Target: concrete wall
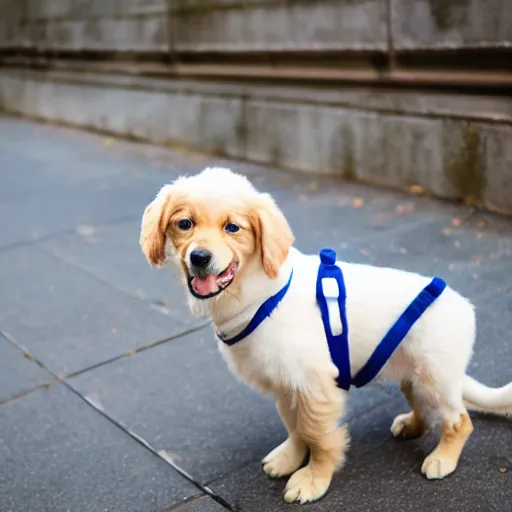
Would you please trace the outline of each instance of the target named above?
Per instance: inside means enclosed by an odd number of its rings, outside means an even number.
[[[397,50],[420,49],[459,48],[499,48],[512,47],[512,5],[510,0],[392,0],[392,28],[394,44]]]
[[[9,48],[32,48],[40,50],[65,50],[69,51],[86,50],[117,51],[121,50],[169,52],[169,42],[167,5],[165,0],[0,0],[0,47]]]
[[[361,49],[388,51],[391,44],[397,52],[416,49],[512,47],[512,11],[510,0],[185,0],[0,0],[0,48],[30,47],[67,50],[88,49],[93,50],[172,51],[248,51]]]
[[[316,173],[329,174],[397,188],[419,185],[441,197],[475,202],[494,210],[512,213],[512,0],[43,0],[0,0],[0,109],[13,113],[158,142]],[[271,61],[271,79],[230,78],[179,73],[190,62],[219,67],[236,64],[235,74],[256,70],[262,56]],[[301,80],[277,79],[277,71],[293,66],[295,74],[305,73]],[[337,81],[314,81],[319,68],[328,76],[333,70],[342,72]],[[407,79],[391,88],[392,73]],[[369,70],[363,81],[353,82],[360,71]],[[415,82],[426,73],[434,83]],[[442,81],[444,74],[452,73],[449,87]],[[128,64],[117,67],[120,53]],[[154,65],[150,72],[140,61]]]

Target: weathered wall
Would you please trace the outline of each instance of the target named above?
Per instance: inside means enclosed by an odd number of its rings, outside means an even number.
[[[512,47],[512,10],[510,0],[205,0],[0,0],[0,46],[6,48],[30,47],[73,50],[77,49],[151,51],[209,51],[345,50],[358,49],[388,51],[390,43],[395,50],[491,47]]]
[[[512,5],[510,0],[392,0],[392,28],[395,47],[398,51],[410,49],[469,48],[482,47],[487,48],[512,47]]]
[[[2,47],[17,48],[32,48],[40,50],[65,50],[69,51],[88,50],[119,51],[119,50],[169,52],[167,5],[165,0],[0,0],[0,43]]]
[[[497,211],[512,211],[512,0],[92,0],[0,0],[0,108],[6,111],[152,141],[183,146],[309,172],[329,174],[397,188],[419,185],[438,196],[477,202]]]

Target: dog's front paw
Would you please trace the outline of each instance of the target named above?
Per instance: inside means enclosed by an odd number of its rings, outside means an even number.
[[[277,478],[290,475],[300,467],[304,461],[306,454],[306,446],[300,442],[289,438],[269,453],[263,460],[263,471],[269,476],[273,478]]]
[[[309,465],[295,472],[290,478],[286,486],[284,496],[284,500],[289,503],[298,502],[302,504],[318,500],[327,492],[330,484],[331,478],[315,476]]]
[[[416,417],[415,413],[411,411],[410,413],[397,415],[391,426],[392,435],[396,438],[400,437],[408,439],[414,439],[423,435],[425,428],[422,422]]]
[[[421,470],[427,479],[441,479],[454,472],[457,466],[457,461],[450,457],[432,453],[431,455],[427,456],[423,463]]]

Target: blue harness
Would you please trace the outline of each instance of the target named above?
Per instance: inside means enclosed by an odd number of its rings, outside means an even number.
[[[446,283],[436,276],[418,295],[405,310],[389,330],[372,354],[367,362],[357,373],[353,378],[351,375],[348,336],[348,324],[346,314],[346,290],[341,269],[336,264],[336,254],[334,250],[326,248],[320,252],[320,263],[316,286],[316,296],[320,311],[331,359],[340,372],[337,381],[339,387],[348,391],[351,385],[360,388],[375,378],[412,327],[425,311],[441,294],[446,287]],[[289,279],[281,290],[262,304],[246,327],[239,334],[232,338],[228,338],[221,333],[216,334],[227,345],[231,346],[242,340],[254,331],[276,309],[288,290],[293,276],[293,269]],[[330,313],[338,313],[341,323],[341,331],[332,333]]]
[[[375,378],[412,327],[425,311],[441,294],[447,285],[442,279],[435,277],[418,295],[405,310],[390,329],[376,348],[365,365],[360,369],[354,377],[351,376],[348,336],[348,325],[346,315],[346,290],[341,269],[336,264],[336,252],[331,249],[323,249],[320,253],[321,261],[318,272],[316,296],[320,309],[325,332],[332,361],[340,371],[337,381],[340,388],[347,390],[353,385],[358,388],[363,386]],[[340,334],[333,334],[329,315],[328,301],[337,300],[342,328]],[[324,279],[336,279],[337,286],[335,292],[326,297],[323,283]]]

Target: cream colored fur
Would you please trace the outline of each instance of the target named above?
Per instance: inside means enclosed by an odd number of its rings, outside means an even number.
[[[263,470],[271,477],[290,476],[283,496],[286,501],[304,503],[318,499],[328,490],[334,471],[342,466],[349,439],[346,426],[338,426],[345,410],[347,393],[337,388],[335,381],[338,371],[331,361],[315,296],[315,288],[319,259],[317,255],[306,255],[292,247],[293,235],[283,216],[269,196],[258,192],[245,178],[225,169],[214,168],[166,186],[145,212],[141,237],[142,249],[152,264],[162,264],[166,251],[181,265],[185,275],[189,272],[188,249],[191,243],[207,244],[223,260],[220,268],[233,257],[240,261],[239,271],[230,287],[209,301],[189,298],[192,311],[211,316],[216,330],[231,336],[239,333],[247,324],[263,301],[283,287],[293,267],[294,275],[289,290],[278,309],[247,338],[231,347],[219,341],[219,350],[232,370],[251,386],[276,398],[278,411],[289,434],[289,438],[263,459]],[[393,436],[416,437],[435,424],[442,425],[440,443],[423,464],[422,471],[428,479],[442,478],[454,471],[465,442],[473,429],[466,407],[496,413],[512,413],[512,383],[499,389],[489,388],[466,375],[475,339],[475,316],[472,303],[449,287],[417,322],[378,376],[399,383],[412,409],[410,413],[397,416],[391,428]],[[346,282],[351,370],[353,375],[363,365],[394,321],[430,279],[414,273],[339,261]],[[178,197],[196,219],[197,233],[180,234],[173,226],[172,200]],[[218,235],[226,216],[235,215],[244,226],[238,239]],[[310,456],[308,464],[301,468],[308,452]],[[251,250],[244,251],[242,247],[251,245]]]

